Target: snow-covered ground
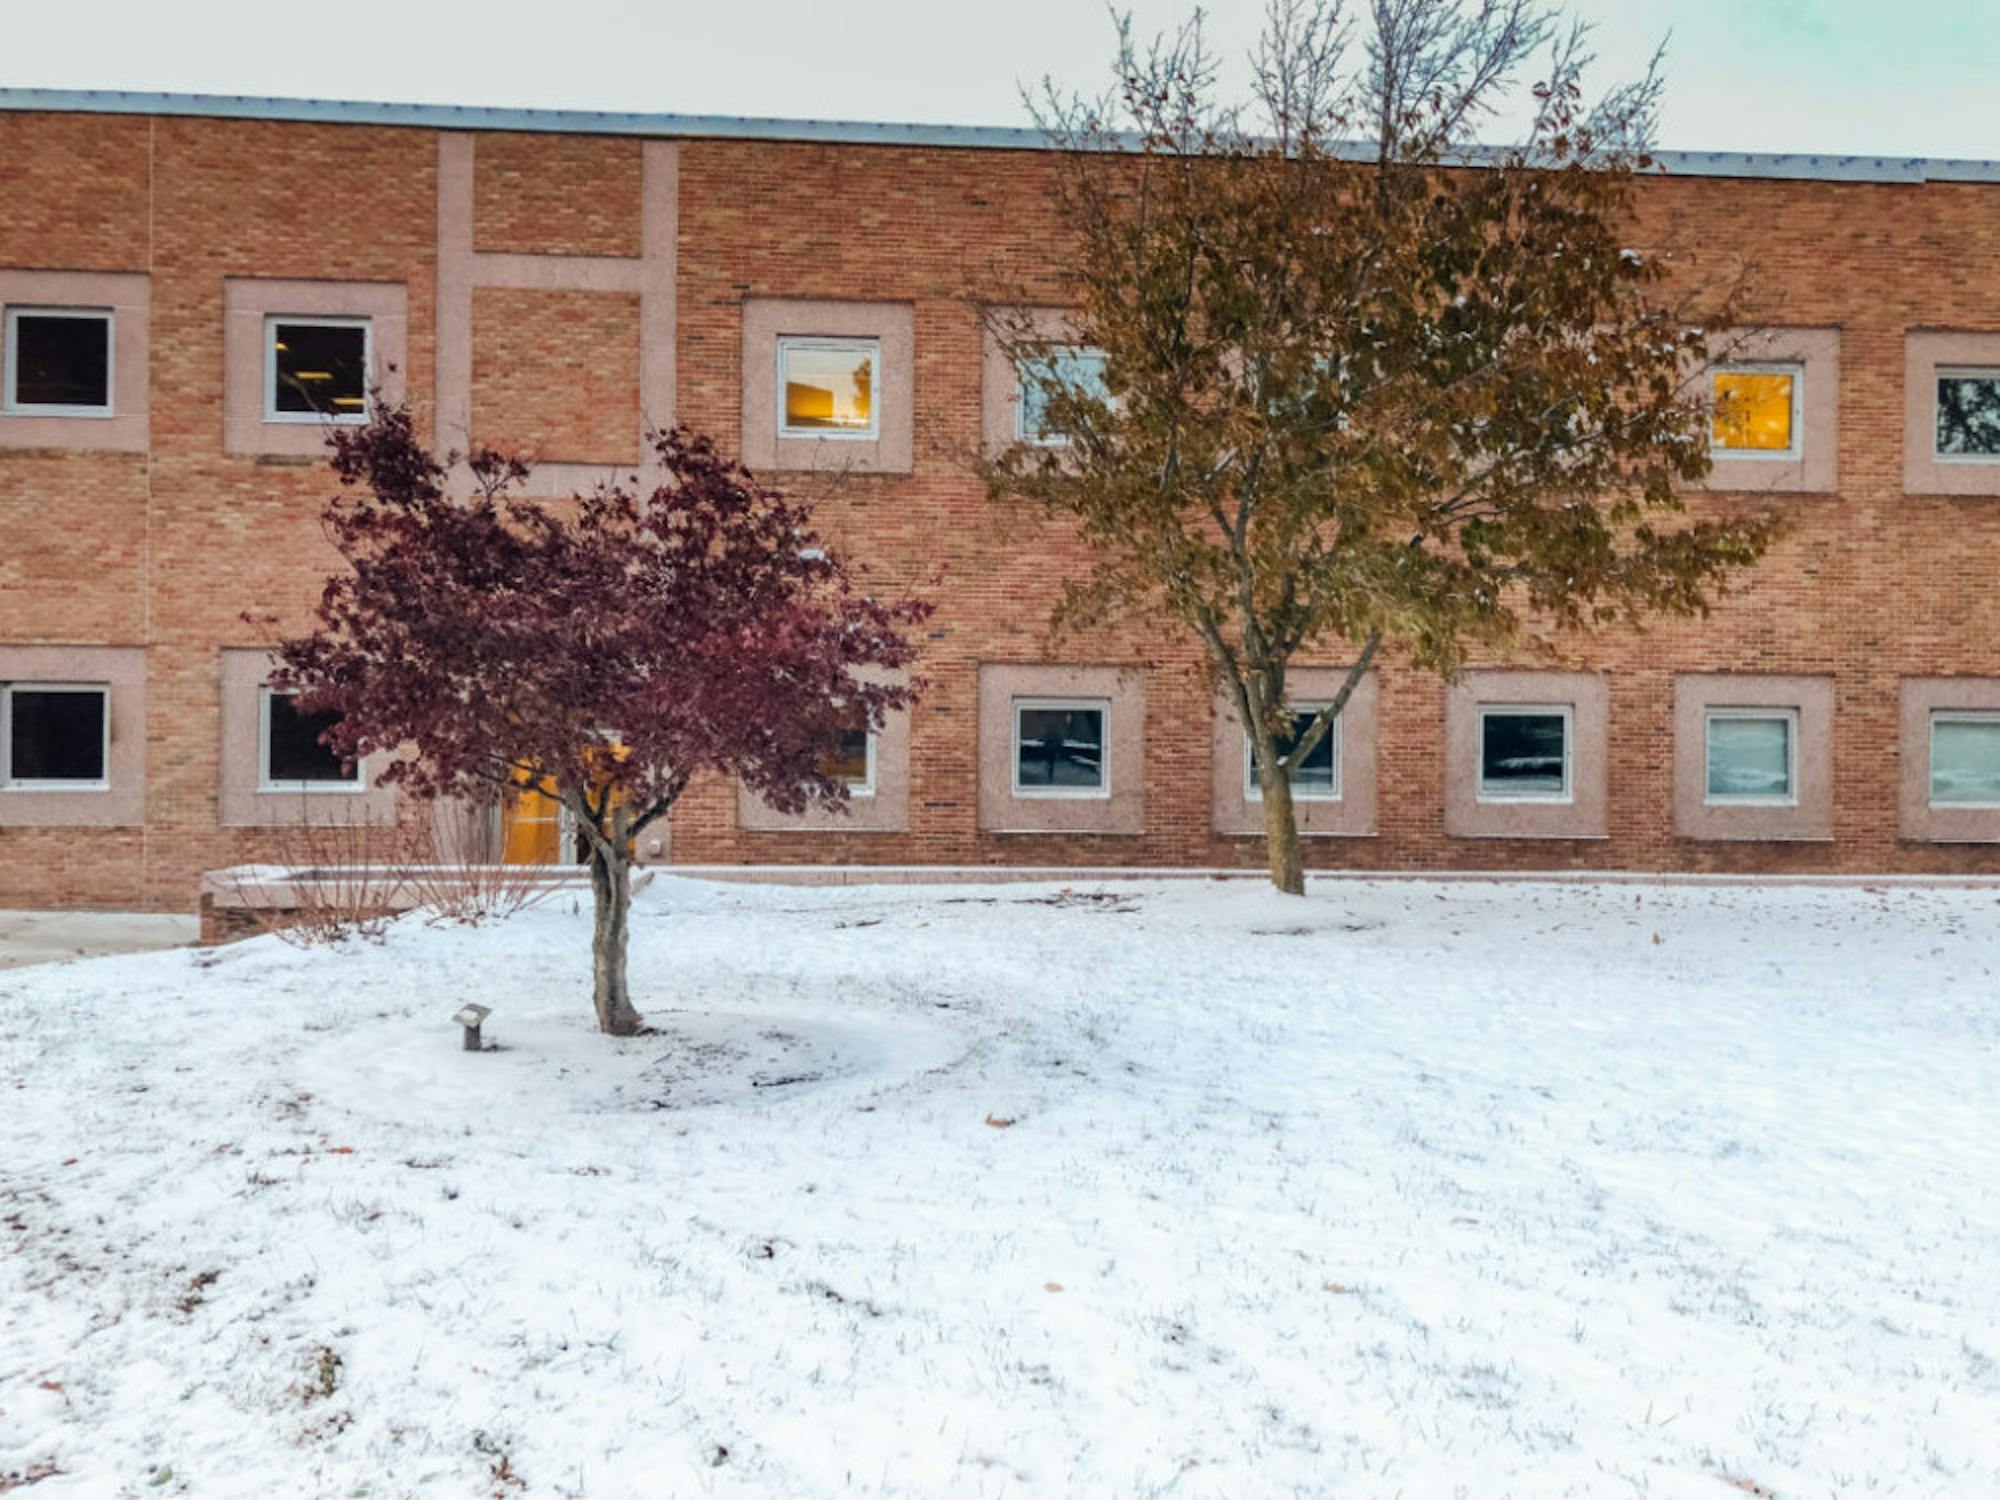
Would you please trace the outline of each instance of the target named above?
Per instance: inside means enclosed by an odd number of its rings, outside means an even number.
[[[384,942],[301,952],[270,940],[0,973],[0,1489],[52,1496],[1470,1496],[2000,1496],[2000,892],[1334,882],[1295,902],[1248,884],[787,889],[661,881],[637,898],[632,973],[655,1035],[614,1043],[589,1030],[586,920],[564,902],[479,931],[399,923]],[[490,1053],[465,1055],[449,1013],[467,998],[493,1005]]]

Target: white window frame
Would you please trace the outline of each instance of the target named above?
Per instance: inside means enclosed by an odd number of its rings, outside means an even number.
[[[1029,799],[1102,800],[1111,797],[1112,723],[1112,701],[1099,697],[1024,697],[1012,699],[1009,752],[1011,793],[1014,797]],[[1101,715],[1100,784],[1095,788],[1024,786],[1019,779],[1022,712],[1038,710],[1063,711],[1095,710]]]
[[[270,776],[271,754],[271,703],[274,696],[297,697],[295,693],[280,693],[268,685],[259,687],[257,762],[257,789],[260,794],[350,795],[364,793],[368,787],[363,763],[357,759],[350,779],[337,781],[275,781]]]
[[[0,337],[5,341],[4,369],[0,371],[0,411],[21,415],[107,419],[114,416],[117,366],[115,312],[111,308],[22,304],[9,304],[5,309],[4,324],[0,324]],[[22,316],[85,319],[102,322],[105,327],[106,351],[106,399],[102,406],[26,403],[17,400],[18,346],[17,323]]]
[[[775,413],[777,437],[787,440],[807,440],[850,441],[874,443],[881,441],[881,426],[883,379],[882,340],[877,336],[780,335],[776,341],[775,374]],[[867,429],[795,428],[787,423],[786,388],[787,357],[792,350],[867,351],[871,363],[870,424]]]
[[[1713,418],[1711,414],[1709,427],[1711,459],[1731,461],[1799,462],[1803,456],[1803,420],[1806,367],[1803,362],[1781,361],[1722,362],[1711,367],[1709,385],[1712,414],[1715,401],[1715,377],[1727,374],[1765,375],[1785,375],[1791,377],[1790,445],[1784,449],[1760,449],[1727,447],[1715,444]]]
[[[1926,744],[1925,787],[1926,803],[1930,808],[1951,811],[1975,811],[2000,809],[2000,801],[1938,801],[1935,797],[1935,728],[1940,722],[2000,724],[2000,710],[1937,708],[1929,713]]]
[[[111,697],[109,684],[89,682],[14,680],[0,683],[0,792],[36,792],[73,793],[108,792],[111,788]],[[103,701],[101,718],[103,738],[101,761],[105,775],[96,779],[15,779],[12,772],[13,734],[13,698],[16,690],[35,692],[95,692]]]
[[[1932,369],[1930,384],[1931,390],[1930,437],[1933,461],[1945,464],[1970,465],[2000,465],[2000,454],[1946,454],[1938,449],[1939,383],[1948,378],[2000,380],[2000,366],[1937,366]]]
[[[263,421],[273,424],[306,424],[365,425],[369,418],[373,395],[368,387],[374,371],[372,318],[362,316],[333,316],[266,313],[264,321]],[[278,386],[277,329],[280,324],[294,326],[358,328],[363,332],[363,406],[358,413],[287,412],[279,409],[277,403]]]
[[[1345,715],[1344,711],[1327,726],[1327,739],[1331,745],[1331,784],[1328,792],[1302,791],[1294,779],[1292,793],[1294,800],[1321,803],[1339,802],[1342,798],[1343,782],[1342,725]],[[1257,774],[1251,737],[1246,729],[1244,735],[1245,801],[1261,804],[1262,792]],[[1287,708],[1292,714],[1317,713],[1327,708],[1327,701],[1288,703]]]
[[[1575,718],[1574,705],[1567,703],[1496,703],[1479,705],[1474,753],[1475,799],[1480,804],[1568,804],[1574,801]],[[1521,791],[1489,791],[1486,783],[1484,746],[1487,719],[1497,716],[1556,716],[1563,721],[1562,787],[1559,792]]]
[[[1015,426],[1016,441],[1030,446],[1046,448],[1063,448],[1069,446],[1070,440],[1066,434],[1044,435],[1029,432],[1027,423],[1028,381],[1021,364],[1017,362],[1015,366],[1016,383]],[[1096,346],[1076,343],[1053,343],[1045,346],[1045,357],[1096,355],[1101,361],[1105,353]]]
[[[1704,805],[1723,807],[1793,807],[1799,804],[1799,711],[1797,707],[1770,707],[1727,705],[1704,708],[1702,778]],[[1777,796],[1754,793],[1717,793],[1710,788],[1708,780],[1710,759],[1709,748],[1710,726],[1717,720],[1781,721],[1786,724],[1787,792]]]

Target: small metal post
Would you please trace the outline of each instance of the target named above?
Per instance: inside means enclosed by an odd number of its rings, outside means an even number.
[[[484,1020],[490,1013],[490,1007],[469,1002],[454,1015],[453,1020],[464,1028],[463,1050],[476,1052],[483,1050],[481,1028]]]

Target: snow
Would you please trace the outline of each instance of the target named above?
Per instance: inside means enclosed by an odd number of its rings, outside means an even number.
[[[589,1029],[586,919],[566,898],[477,931],[401,920],[381,943],[298,951],[267,938],[221,950],[122,956],[0,973],[0,1319],[0,1477],[58,1470],[23,1493],[53,1496],[1479,1496],[1990,1496],[2000,1492],[2000,916],[1995,890],[1326,881],[1297,901],[1243,882],[786,889],[665,879],[636,897],[632,976],[656,1035],[614,1042]],[[493,1006],[486,1054],[465,1054],[449,1015],[467,999]]]

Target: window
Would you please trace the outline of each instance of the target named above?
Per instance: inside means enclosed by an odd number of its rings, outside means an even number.
[[[1320,741],[1303,761],[1288,768],[1294,798],[1302,800],[1334,800],[1340,796],[1339,743],[1342,718],[1335,718]],[[1289,759],[1292,747],[1326,705],[1293,705],[1288,731],[1279,737],[1277,747],[1280,757]],[[1245,774],[1245,797],[1251,801],[1261,801],[1262,795],[1257,775],[1253,749],[1247,732],[1244,736]]]
[[[38,415],[111,417],[112,413],[111,381],[113,337],[112,313],[103,309],[8,307],[4,322],[4,407],[9,412]]]
[[[1796,801],[1796,762],[1797,710],[1750,709],[1711,709],[1706,715],[1706,765],[1705,800],[1709,803],[1790,804]]]
[[[259,791],[272,792],[364,790],[359,766],[345,762],[320,740],[338,717],[332,713],[305,714],[296,708],[293,695],[265,688],[261,693]]]
[[[1942,369],[1937,372],[1935,452],[1940,459],[2000,460],[2000,370]]]
[[[1934,712],[1931,716],[1929,799],[1932,805],[2000,808],[2000,712]]]
[[[1735,457],[1795,459],[1799,457],[1803,368],[1795,365],[1732,365],[1711,372],[1714,407],[1711,432],[1711,451]]]
[[[1571,796],[1570,707],[1481,707],[1479,720],[1480,740],[1478,795],[1479,801],[1569,801]]]
[[[1109,796],[1110,787],[1106,756],[1108,701],[1044,700],[1016,700],[1014,704],[1014,793],[1018,796]]]
[[[845,784],[851,797],[873,796],[875,777],[875,737],[865,726],[842,730],[837,750],[820,760],[819,771],[827,778]]]
[[[785,337],[778,342],[780,437],[880,438],[875,399],[880,357],[879,339],[818,339]]]
[[[100,790],[108,788],[108,690],[107,686],[47,683],[0,683],[0,786],[10,790]]]
[[[273,316],[265,319],[265,421],[317,423],[326,420],[355,424],[366,421],[370,359],[370,325],[367,319]]]
[[[1051,346],[1042,359],[1034,362],[1037,367],[1017,369],[1019,392],[1016,435],[1018,440],[1044,446],[1066,446],[1068,437],[1046,430],[1048,392],[1047,382],[1053,382],[1082,397],[1108,402],[1109,395],[1105,380],[1106,357],[1099,351],[1074,345]]]

